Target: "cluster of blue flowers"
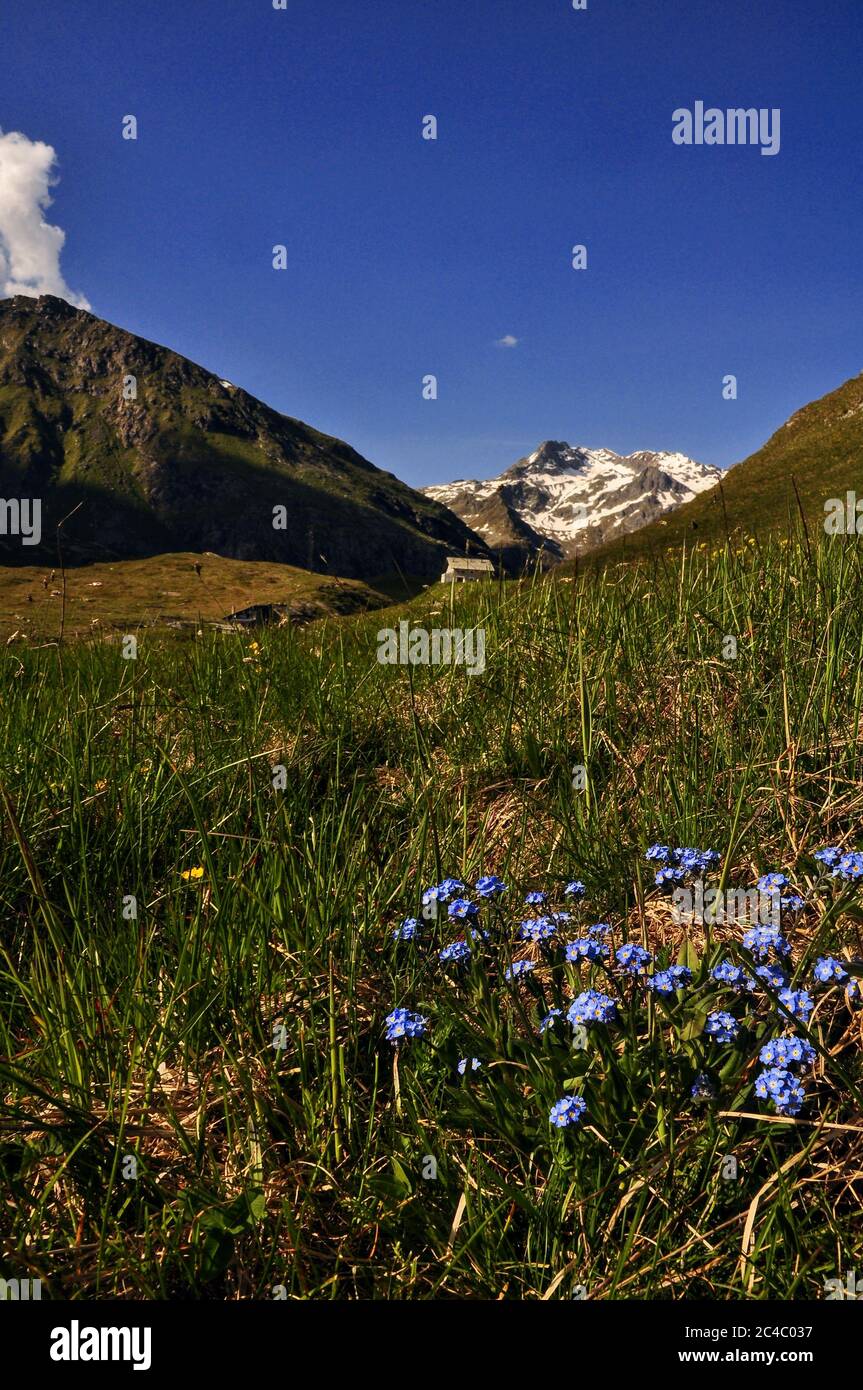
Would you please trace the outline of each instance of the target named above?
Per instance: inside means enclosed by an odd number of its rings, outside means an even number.
[[[755,1091],[758,1098],[772,1101],[778,1114],[786,1116],[796,1116],[802,1107],[805,1097],[804,1089],[801,1081],[790,1070],[781,1068],[770,1068],[760,1074],[755,1083]]]
[[[425,907],[433,902],[447,904],[459,894],[465,891],[465,884],[458,880],[452,879],[446,879],[441,883],[427,888],[422,895],[422,902]]]
[[[740,1024],[734,1016],[725,1011],[716,1011],[709,1014],[706,1020],[704,1031],[706,1035],[721,1043],[729,1043],[734,1042],[740,1032]]]
[[[610,948],[592,935],[567,943],[565,947],[565,960],[571,964],[582,959],[594,962],[598,962],[608,958],[610,954]]]
[[[863,852],[844,852],[840,847],[826,847],[816,852],[814,857],[830,868],[834,877],[838,877],[851,882],[856,882],[863,879]]]
[[[439,958],[443,963],[452,962],[459,962],[468,959],[471,954],[471,949],[465,940],[457,940],[441,950],[439,954]]]
[[[687,967],[676,963],[664,970],[654,972],[645,982],[648,989],[657,994],[668,997],[691,982],[692,976],[691,970]]]
[[[780,872],[771,872],[760,877],[757,882],[757,887],[760,892],[772,894],[778,892],[789,886],[789,880],[786,875]]]
[[[448,904],[448,916],[453,919],[463,921],[477,916],[479,911],[478,905],[467,899],[457,898]]]
[[[770,959],[771,952],[779,957],[788,956],[791,950],[790,945],[781,933],[778,927],[770,926],[756,926],[745,931],[742,938],[743,947],[747,950],[759,961],[766,962]]]
[[[561,1101],[554,1101],[549,1117],[550,1121],[556,1129],[566,1129],[567,1125],[578,1125],[588,1106],[581,1095],[565,1095]]]
[[[392,936],[395,941],[409,941],[414,940],[420,928],[420,922],[415,918],[406,918],[401,924],[393,930]]]
[[[550,1113],[550,1122],[552,1126],[562,1129],[579,1123],[586,1111],[586,1103],[581,1096],[570,1096],[558,1100],[552,1107]]]
[[[759,980],[775,991],[784,987],[788,981],[785,971],[778,965],[769,963],[756,967],[754,976],[743,967],[726,958],[713,968],[711,973],[714,980],[733,989],[737,992],[755,992],[760,988]]]
[[[563,919],[569,919],[569,914],[562,913],[555,916],[543,916],[519,922],[518,939],[531,941],[536,943],[551,941],[557,934]]]
[[[719,866],[722,857],[714,850],[700,850],[692,847],[672,848],[666,845],[654,844],[646,852],[646,859],[653,864],[660,865],[655,875],[655,882],[658,887],[669,888],[682,885],[688,877],[704,873]]]
[[[824,984],[841,983],[848,980],[849,976],[847,971],[841,962],[832,957],[822,957],[817,960],[813,972],[813,976],[816,982]]]
[[[753,992],[758,988],[757,980],[742,967],[736,964],[729,959],[724,959],[713,969],[711,973],[714,980],[740,992],[744,991]],[[780,988],[785,982],[785,975],[781,972],[779,982]]]
[[[693,982],[692,969],[683,963],[661,965],[644,945],[628,940],[613,950],[606,940],[612,929],[606,921],[583,927],[563,940],[573,914],[553,907],[555,896],[535,888],[524,896],[524,905],[534,913],[516,922],[516,939],[533,947],[537,959],[511,959],[503,968],[503,978],[513,986],[530,978],[539,966],[562,962],[576,970],[602,971],[614,988],[609,993],[593,987],[581,989],[567,1006],[547,1008],[537,1027],[541,1037],[567,1022],[576,1033],[618,1024],[620,1004],[645,989],[667,1010]],[[780,1116],[797,1116],[806,1099],[801,1072],[815,1064],[818,1055],[810,1040],[794,1031],[797,1025],[807,1025],[815,1006],[812,990],[841,987],[850,1008],[861,1003],[861,990],[852,965],[829,954],[817,957],[809,989],[790,974],[791,943],[778,925],[755,925],[744,929],[740,943],[751,964],[724,957],[709,972],[714,985],[735,995],[771,995],[785,1032],[762,1045],[759,1056],[763,1069],[754,1082],[756,1097],[769,1102]],[[449,920],[462,926],[463,935],[437,951],[441,964],[466,970],[473,956],[471,943],[491,941],[493,932],[479,921],[481,909],[502,943],[508,929],[497,905],[508,886],[495,874],[477,878],[474,902],[463,882],[452,877],[423,891],[422,903],[446,904]],[[661,890],[716,869],[722,861],[717,851],[655,844],[647,850],[646,859],[657,867],[655,882]],[[703,1028],[703,1041],[717,1047],[740,1044],[745,1024],[726,1007],[707,1012]],[[828,846],[814,856],[831,874],[849,884],[863,879],[863,854]],[[386,1017],[386,1040],[396,1045],[426,1036],[428,1019],[399,1007]],[[758,892],[780,901],[784,913],[802,911],[806,905],[784,872],[765,872],[757,881]],[[588,1109],[583,1097],[569,1094],[555,1101],[549,1116],[551,1127],[561,1130],[580,1124]],[[715,1098],[718,1088],[709,1073],[701,1071],[689,1088],[692,1099],[700,1102]],[[397,943],[418,942],[424,923],[409,916],[391,934]],[[586,893],[581,880],[572,880],[562,890],[563,897],[578,906]],[[456,1068],[462,1077],[483,1068],[481,1057],[461,1057]],[[533,982],[526,987],[540,999],[545,985]]]
[[[615,1002],[608,996],[592,988],[578,995],[567,1011],[567,1018],[573,1027],[595,1023],[609,1023],[617,1020],[617,1012]]]
[[[725,958],[711,972],[713,980],[737,993],[754,993],[765,987],[775,995],[777,1012],[788,1028],[798,1022],[807,1025],[816,1002],[808,989],[789,985],[787,970],[791,953],[790,943],[777,926],[752,926],[743,933],[742,946],[758,963],[753,976],[744,966]],[[808,1040],[792,1033],[771,1040],[762,1047],[759,1057],[764,1069],[755,1080],[755,1096],[772,1103],[777,1113],[784,1116],[797,1116],[805,1100],[804,1085],[794,1068],[810,1067],[816,1060],[816,1051]],[[860,987],[844,963],[831,956],[822,956],[816,960],[812,973],[813,986],[845,985],[846,1001],[851,1008],[860,1002]],[[863,856],[828,847],[815,853],[815,857],[843,879],[854,880],[858,860],[863,862]],[[734,1042],[739,1035],[740,1023],[729,1013],[722,1012],[709,1015],[704,1031],[718,1042]],[[773,872],[760,876],[757,885],[759,892],[773,895],[780,894],[790,886],[790,880],[784,873]],[[779,897],[783,910],[798,910],[805,906],[804,899],[793,895]]]
[[[772,898],[782,912],[796,914],[804,910],[806,903],[803,897],[796,893],[784,894],[783,890],[790,886],[790,881],[785,874],[778,872],[772,872],[760,877],[757,882],[756,887],[761,894]]]
[[[756,968],[755,976],[773,990],[777,990],[783,987],[786,982],[785,972],[776,964],[767,963]]]
[[[627,942],[616,950],[615,957],[618,964],[625,973],[632,975],[637,975],[645,972],[647,968],[652,962],[652,954],[637,943]]]
[[[766,1066],[788,1067],[794,1064],[811,1065],[816,1061],[817,1053],[808,1040],[795,1036],[773,1039],[762,1047],[758,1059]]]
[[[505,972],[505,978],[509,981],[518,979],[534,971],[536,967],[536,962],[529,960],[520,960],[510,965]]]
[[[506,890],[506,884],[497,876],[492,875],[482,877],[477,880],[475,887],[477,892],[482,898],[489,899],[495,898],[503,894]]]
[[[806,990],[796,990],[788,988],[779,991],[778,995],[779,1007],[778,1011],[782,1014],[784,1010],[795,1019],[806,1022],[814,1006],[814,1001]]]
[[[405,1038],[422,1038],[427,1030],[428,1021],[425,1017],[403,1008],[396,1008],[386,1017],[386,1039],[391,1042],[398,1042]]]
[[[817,1053],[808,1040],[795,1036],[774,1039],[763,1046],[758,1057],[765,1069],[756,1079],[755,1091],[758,1098],[770,1100],[780,1115],[794,1116],[798,1114],[805,1100],[805,1091],[801,1080],[792,1068],[811,1067],[816,1061]]]

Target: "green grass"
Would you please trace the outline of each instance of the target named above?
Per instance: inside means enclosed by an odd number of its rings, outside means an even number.
[[[274,604],[288,608],[297,620],[378,607],[389,598],[357,580],[342,580],[281,564],[235,560],[210,553],[176,552],[143,559],[72,567],[62,571],[50,565],[0,567],[0,641],[56,642],[60,637],[115,636],[146,626],[177,624],[186,628],[205,627],[254,604]]]
[[[863,447],[863,372],[831,392],[798,410],[761,448],[723,475],[721,483],[656,521],[564,565],[564,572],[586,565],[601,567],[621,559],[640,559],[666,551],[672,554],[684,544],[724,544],[732,536],[738,544],[746,537],[761,540],[768,534],[778,535],[806,527],[809,542],[824,535],[825,503],[832,498],[844,499],[847,491],[860,490]]]
[[[178,646],[142,629],[136,662],[106,642],[1,650],[0,775],[5,792],[0,973],[2,1274],[43,1278],[46,1296],[270,1298],[276,1285],[298,1298],[569,1297],[582,1285],[591,1298],[820,1298],[824,1278],[863,1268],[860,1020],[831,995],[819,1005],[810,1032],[823,1053],[799,1124],[720,1113],[759,1110],[750,1087],[766,1015],[753,1013],[745,1043],[727,1051],[721,1103],[700,1116],[681,1092],[701,1047],[688,1002],[654,1006],[577,1054],[562,1040],[536,1038],[537,990],[565,1002],[576,983],[561,967],[514,988],[500,982],[503,947],[461,977],[437,964],[437,948],[455,934],[444,924],[427,927],[428,947],[393,947],[391,928],[417,911],[425,884],[497,872],[518,891],[578,877],[588,886],[584,921],[604,920],[669,960],[685,952],[702,978],[725,940],[683,939],[655,890],[642,851],[653,840],[722,850],[730,885],[784,867],[820,904],[792,938],[801,975],[819,951],[860,953],[860,909],[815,879],[811,852],[824,842],[859,846],[863,797],[863,632],[860,547],[852,541],[806,546],[798,540],[559,582],[432,588],[404,608],[256,635],[213,634]],[[429,626],[486,628],[486,673],[379,665],[374,634],[406,613]],[[382,1039],[383,1018],[397,1004],[430,1018],[429,1039],[394,1052]],[[589,1096],[589,1125],[577,1134],[552,1134],[548,1106],[572,1086]],[[461,1080],[454,1064],[473,1053],[487,1061],[476,1079]],[[572,765],[587,766],[586,790],[573,791]],[[737,659],[722,658],[724,636],[738,637]],[[728,1155],[738,1159],[737,1181],[721,1177]],[[273,790],[273,766],[286,768],[286,790]],[[134,893],[138,920],[122,915]]]

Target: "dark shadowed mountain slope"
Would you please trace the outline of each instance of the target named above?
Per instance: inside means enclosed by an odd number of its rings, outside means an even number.
[[[454,514],[374,466],[346,444],[266,406],[251,395],[180,356],[47,295],[36,299],[20,296],[0,301],[0,496],[42,499],[42,547],[23,546],[19,536],[0,535],[0,554],[6,563],[32,564],[37,554],[57,556],[56,526],[77,507],[62,529],[64,558],[71,561],[130,558],[172,551],[209,551],[239,559],[277,562],[358,579],[401,572],[431,579],[439,576],[447,553],[486,555],[485,547]],[[273,508],[286,508],[286,528],[273,529]],[[135,398],[130,399],[129,377],[135,377]]]

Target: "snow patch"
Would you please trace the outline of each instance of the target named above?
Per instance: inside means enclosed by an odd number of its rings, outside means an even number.
[[[721,470],[698,462],[677,451],[637,451],[624,457],[608,449],[548,441],[493,480],[465,480],[421,489],[428,496],[449,506],[471,524],[469,518],[497,493],[504,491],[507,504],[539,535],[566,547],[586,528],[616,529],[629,519],[633,528],[677,507],[718,483]],[[494,523],[476,521],[473,528],[488,536],[495,531]]]

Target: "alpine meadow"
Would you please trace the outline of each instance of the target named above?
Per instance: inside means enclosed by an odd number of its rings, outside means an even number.
[[[862,858],[838,877],[814,856],[828,844],[852,851],[863,805],[863,637],[860,548],[837,538],[807,549],[802,531],[766,543],[683,551],[668,562],[571,580],[434,589],[399,613],[487,632],[488,669],[472,680],[460,667],[385,666],[374,660],[380,614],[189,641],[141,641],[137,661],[123,661],[117,641],[4,649],[4,751],[3,1164],[9,1232],[25,1270],[58,1296],[267,1297],[280,1284],[290,1297],[573,1297],[812,1298],[836,1272],[836,1249],[860,1261],[861,1084],[859,998]],[[806,905],[783,918],[785,979],[754,980],[757,958],[736,926],[679,923],[644,851],[655,841],[710,846],[723,886],[782,871]],[[781,1115],[755,1096],[761,1048],[781,1034],[811,1046],[800,1113]],[[618,956],[629,942],[661,971],[682,964],[687,985],[658,995],[602,952],[557,950],[597,920]],[[566,1018],[540,1032],[549,1012],[594,987],[616,1002],[615,1022],[589,1024],[579,1051]],[[557,936],[516,931],[529,892],[547,894]],[[470,887],[449,899],[482,904],[459,920],[424,890],[451,877]],[[428,1021],[422,1038],[386,1041],[391,1011],[405,1008]],[[558,1130],[548,1123],[553,1105],[576,1095],[587,1103],[581,1126]],[[777,1001],[785,980],[815,1000],[812,1012],[795,1019]],[[737,1018],[733,1041],[704,1033],[714,1008]],[[818,983],[817,960],[845,960],[836,982]],[[508,886],[484,899],[472,886],[491,874]],[[715,978],[729,957],[749,989]],[[736,661],[722,660],[722,634],[739,633]],[[474,947],[462,961],[440,959],[456,939]],[[713,1078],[708,1099],[690,1094],[702,1072]]]
[[[77,1362],[205,1381],[291,1372],[289,1352],[324,1317],[333,1374],[356,1371],[350,1305],[385,1304],[386,1331],[415,1304],[532,1304],[548,1345],[553,1303],[567,1307],[566,1332],[622,1375],[702,1363],[803,1364],[822,1379],[854,1358],[863,1278],[863,295],[859,272],[859,0],[609,4],[607,0],[438,0],[436,7],[256,0],[225,6],[24,4],[0,6],[0,431],[0,1314],[7,1350],[30,1372],[65,1377]]]

